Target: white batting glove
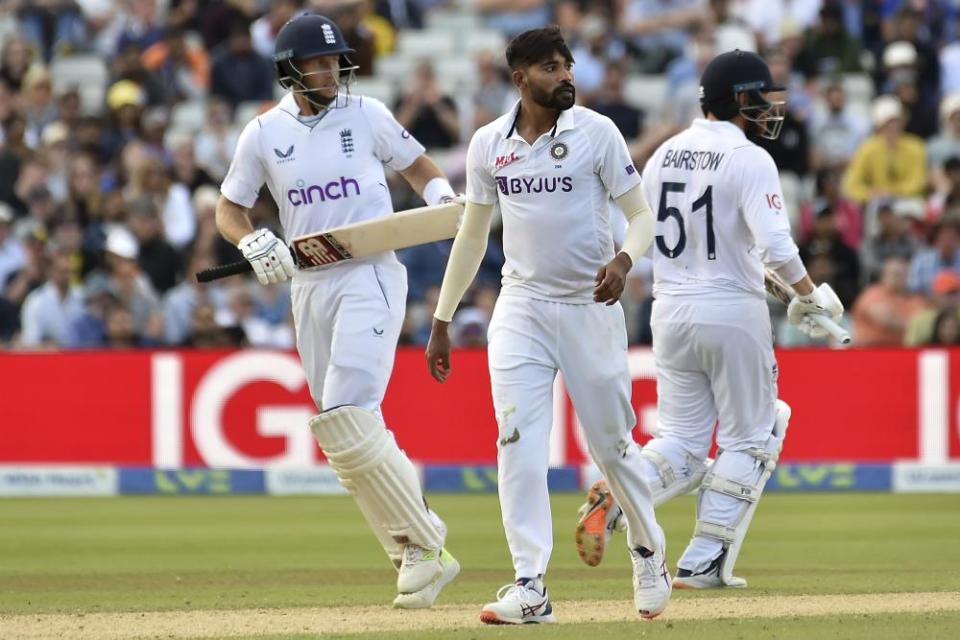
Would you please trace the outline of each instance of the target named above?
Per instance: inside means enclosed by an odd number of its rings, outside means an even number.
[[[810,316],[817,315],[826,315],[839,324],[842,318],[844,307],[834,291],[827,283],[819,285],[810,295],[795,297],[788,306],[787,315],[790,323],[797,326],[805,334],[812,338],[822,338],[827,337],[829,333],[813,321]]]
[[[270,230],[261,229],[244,236],[238,244],[239,249],[251,264],[259,281],[262,285],[286,281],[294,275],[295,269],[294,262],[290,252],[286,245],[277,238]]]

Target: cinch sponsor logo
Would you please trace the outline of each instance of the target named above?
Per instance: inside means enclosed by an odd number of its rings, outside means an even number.
[[[355,179],[342,177],[337,181],[332,181],[324,185],[314,185],[306,186],[303,180],[297,180],[297,188],[288,190],[287,194],[288,200],[292,205],[297,206],[330,200],[335,200],[361,194],[359,184]]]
[[[568,193],[573,190],[572,177],[567,176],[563,177],[509,178],[505,176],[497,176],[496,181],[500,192],[504,195],[513,195],[526,193],[559,192]]]

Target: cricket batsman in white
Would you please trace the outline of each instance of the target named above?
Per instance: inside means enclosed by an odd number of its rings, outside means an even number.
[[[634,570],[634,605],[643,618],[654,618],[665,609],[672,589],[664,560],[664,536],[654,514],[651,490],[641,472],[639,448],[630,436],[637,419],[632,408],[624,314],[619,302],[627,271],[652,242],[654,220],[623,138],[611,120],[588,109],[574,106],[573,58],[557,26],[520,33],[509,45],[505,54],[521,98],[509,112],[476,132],[468,149],[466,209],[445,274],[426,355],[432,376],[442,383],[451,374],[448,326],[484,255],[494,206],[498,202],[502,213],[505,261],[501,291],[489,329],[489,365],[498,429],[498,486],[503,523],[514,566],[516,580],[499,590],[497,600],[483,607],[480,620],[493,624],[554,622],[553,610],[544,581],[553,544],[547,479],[553,384],[560,370],[584,427],[591,455],[608,479],[628,522],[628,544]],[[629,221],[622,251],[615,253],[608,204],[613,196]]]
[[[247,214],[264,182],[278,205],[281,224],[287,239],[343,225],[394,214],[383,165],[393,167],[431,205],[452,199],[455,194],[439,169],[424,153],[424,147],[399,125],[382,102],[348,93],[355,68],[347,57],[351,52],[335,22],[317,14],[303,14],[286,23],[278,34],[274,59],[281,85],[289,91],[274,108],[248,123],[242,133],[217,206],[216,221],[221,234],[239,247],[263,285],[292,279],[291,292],[297,344],[312,396],[321,412],[309,422],[319,444],[343,485],[349,490],[383,548],[398,569],[396,608],[430,607],[443,587],[459,573],[459,563],[443,548],[447,527],[426,505],[417,472],[384,424],[380,409],[394,362],[395,350],[404,317],[407,288],[406,271],[392,251],[315,270],[297,270],[288,247],[268,229],[254,229]]]
[[[678,588],[745,587],[746,581],[733,575],[733,567],[765,485],[779,457],[790,416],[790,406],[777,399],[777,367],[764,285],[764,267],[772,269],[798,293],[788,307],[788,320],[813,337],[827,335],[810,317],[818,313],[839,321],[844,308],[829,284],[814,287],[792,239],[777,169],[770,154],[746,138],[748,131],[775,140],[783,123],[783,102],[771,100],[771,94],[785,90],[775,85],[765,61],[755,54],[737,50],[719,55],[703,70],[700,97],[704,117],[660,146],[644,168],[643,179],[646,196],[657,206],[652,324],[658,391],[658,435],[643,448],[638,463],[657,504],[699,488],[693,539],[679,560],[673,585]],[[622,518],[604,479],[592,486],[577,528],[578,551],[587,564],[598,565],[610,532],[621,527]],[[712,464],[707,459],[716,427],[718,454]]]

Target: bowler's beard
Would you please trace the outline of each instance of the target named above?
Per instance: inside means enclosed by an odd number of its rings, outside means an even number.
[[[575,102],[575,87],[571,84],[562,84],[554,89],[551,93],[537,87],[531,86],[531,96],[534,102],[541,107],[563,111],[572,107]]]

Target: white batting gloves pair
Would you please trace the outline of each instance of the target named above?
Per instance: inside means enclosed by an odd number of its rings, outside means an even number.
[[[812,338],[819,339],[830,335],[828,331],[812,320],[811,315],[824,315],[839,323],[842,318],[844,307],[834,291],[827,283],[818,286],[811,294],[804,296],[798,295],[788,304],[787,315],[790,323],[797,326],[800,331]]]
[[[287,246],[276,237],[270,230],[260,229],[244,236],[238,244],[238,248],[243,254],[244,258],[250,262],[260,283],[264,285],[286,281],[294,275],[295,269],[293,258]]]

